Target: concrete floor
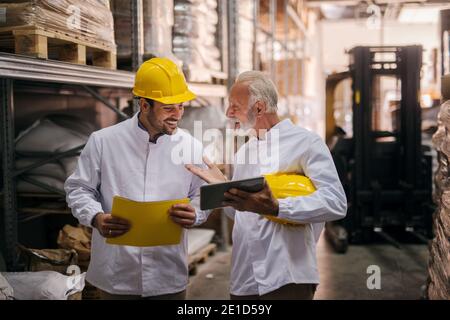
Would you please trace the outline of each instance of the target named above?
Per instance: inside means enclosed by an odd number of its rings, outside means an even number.
[[[387,244],[381,244],[358,246],[350,246],[347,254],[339,254],[335,253],[322,235],[318,245],[318,260],[321,283],[314,298],[316,299],[420,299],[422,295],[422,287],[425,283],[427,275],[426,268],[428,261],[428,249],[426,245],[403,245],[401,250]],[[199,265],[197,274],[190,277],[190,282],[187,293],[187,299],[229,299],[228,289],[230,266],[230,251],[225,252],[217,252],[215,256],[209,258],[206,263]],[[371,290],[367,289],[367,280],[369,276],[366,269],[371,265],[379,265],[381,276],[381,288]]]

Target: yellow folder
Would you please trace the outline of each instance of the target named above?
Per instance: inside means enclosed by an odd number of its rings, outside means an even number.
[[[134,246],[150,246],[173,245],[180,243],[181,237],[182,227],[174,222],[169,216],[168,211],[172,205],[182,203],[190,203],[188,198],[173,200],[150,202],[139,202],[130,200],[116,195],[113,199],[112,211],[112,215],[126,219],[130,221],[132,225],[130,230],[122,236],[111,238],[107,238],[106,242],[110,244]]]

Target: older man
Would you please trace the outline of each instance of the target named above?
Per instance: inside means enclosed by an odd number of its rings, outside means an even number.
[[[235,122],[235,127],[242,130],[253,129],[254,136],[238,150],[235,159],[233,180],[249,178],[268,173],[279,172],[297,173],[308,176],[316,187],[316,191],[308,196],[275,199],[267,183],[262,191],[255,193],[248,193],[240,190],[232,189],[225,194],[227,200],[224,204],[234,209],[231,214],[234,218],[231,282],[231,299],[312,299],[319,280],[316,258],[316,243],[325,222],[343,218],[346,214],[346,198],[329,151],[323,141],[318,135],[296,126],[288,119],[281,121],[277,114],[277,91],[272,81],[263,72],[249,71],[239,75],[230,92],[227,116]],[[227,180],[216,167],[208,162],[209,169],[203,169],[193,166],[186,167],[209,183]],[[278,223],[267,219],[262,215],[274,215],[286,222]]]

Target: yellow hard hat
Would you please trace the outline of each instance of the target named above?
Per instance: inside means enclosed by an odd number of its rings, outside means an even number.
[[[160,102],[164,104],[176,104],[192,100],[196,98],[196,95],[188,89],[184,75],[175,63],[166,58],[153,58],[143,63],[138,70],[135,77],[135,84],[133,90],[133,94],[136,96],[146,98]]]
[[[312,194],[316,190],[313,184],[309,178],[305,176],[296,174],[286,173],[277,173],[273,174],[265,174],[264,176],[275,198],[281,199],[289,197],[306,196]],[[302,225],[302,224],[294,222],[289,221],[279,218],[273,216],[265,215],[264,217],[274,222],[289,225]]]

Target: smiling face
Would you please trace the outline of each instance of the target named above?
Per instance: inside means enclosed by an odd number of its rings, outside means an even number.
[[[253,105],[248,104],[251,102],[249,90],[247,84],[243,83],[237,83],[232,86],[230,91],[229,100],[229,105],[226,114],[227,117],[232,120],[235,124],[235,129],[240,129],[245,131],[253,128],[256,122],[256,116],[253,110]]]
[[[184,111],[184,107],[182,103],[178,104],[170,105],[166,105],[156,101],[153,101],[153,107],[149,102],[144,99],[141,99],[141,111],[146,128],[153,134],[163,133],[164,134],[170,135],[174,134],[183,115]]]

